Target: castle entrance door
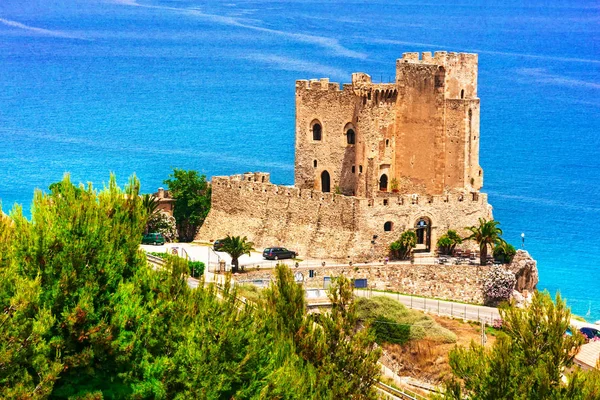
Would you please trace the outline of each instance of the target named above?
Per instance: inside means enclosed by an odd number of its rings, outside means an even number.
[[[417,236],[416,246],[415,251],[429,252],[431,247],[431,222],[429,218],[425,217],[420,217],[417,221],[415,225],[415,232]]]
[[[327,171],[323,171],[321,174],[321,191],[324,192],[330,192],[330,176],[328,172]]]

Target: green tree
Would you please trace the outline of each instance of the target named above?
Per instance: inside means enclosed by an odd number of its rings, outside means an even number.
[[[441,236],[440,237],[437,242],[437,245],[441,253],[449,255],[452,255],[457,245],[462,243],[462,239],[455,230],[449,229],[446,233]]]
[[[479,225],[465,228],[472,233],[463,240],[474,240],[479,245],[480,251],[480,265],[486,265],[487,261],[488,247],[493,248],[505,241],[500,237],[503,233],[502,231],[498,226],[500,222],[493,220],[488,221],[484,218],[479,218]]]
[[[158,205],[159,207],[159,202],[157,198],[152,195],[148,194],[142,194],[142,208],[144,209],[146,218],[146,226],[143,233],[149,233],[149,223],[159,212]]]
[[[565,335],[570,323],[570,312],[565,303],[558,294],[554,302],[547,292],[535,292],[532,302],[527,308],[506,307],[499,309],[503,322],[503,333],[499,334],[493,347],[488,350],[474,343],[468,349],[456,347],[450,354],[449,359],[454,377],[445,384],[447,398],[456,399],[585,399],[595,399],[589,393],[598,394],[598,389],[593,390],[585,383],[585,374],[578,371],[568,375],[567,370],[573,365],[573,359],[583,341],[582,335],[577,333],[573,336]],[[563,383],[561,376],[566,372],[568,384]]]
[[[177,228],[180,241],[185,242],[193,241],[199,227],[201,226],[209,212],[211,204],[211,189],[206,181],[206,177],[193,170],[186,171],[181,169],[175,168],[167,180],[164,181],[175,200],[173,213],[177,223]]]
[[[412,251],[416,246],[417,236],[414,230],[407,230],[403,232],[398,240],[391,243],[389,247],[392,257],[398,259],[405,259],[409,256]]]
[[[376,352],[367,330],[357,332],[352,311],[351,285],[345,280],[335,283],[334,312],[314,318],[305,313],[304,292],[294,281],[291,269],[283,267],[278,275],[276,300],[255,308],[242,303],[228,281],[222,289],[201,282],[196,289],[191,289],[186,281],[191,264],[179,257],[167,257],[165,266],[155,270],[148,266],[144,253],[139,250],[139,238],[145,224],[145,212],[138,194],[139,183],[133,178],[124,191],[118,188],[113,176],[105,190],[97,191],[90,186],[74,186],[67,177],[47,194],[38,191],[34,197],[31,220],[27,220],[17,206],[8,217],[0,214],[0,378],[0,398],[43,399],[90,399],[153,398],[157,399],[218,398],[278,398],[295,399],[372,398],[372,384],[378,373]]]
[[[273,322],[273,326],[270,331],[281,332],[292,340],[294,352],[304,361],[304,366],[291,358],[289,364],[280,370],[288,375],[285,379],[279,373],[277,381],[281,380],[265,398],[305,398],[334,399],[338,398],[359,399],[373,399],[378,398],[372,387],[379,377],[380,369],[377,363],[382,351],[376,347],[374,336],[369,328],[360,329],[355,307],[351,281],[342,275],[334,279],[327,293],[332,304],[331,313],[305,315],[306,304],[302,285],[295,282],[292,270],[284,265],[277,265],[275,283],[265,292],[265,304],[262,308],[268,315],[262,319]],[[309,392],[297,383],[309,384]],[[294,364],[296,370],[291,369]]]
[[[254,251],[253,244],[252,242],[248,241],[246,236],[242,237],[238,236],[233,236],[227,235],[227,237],[222,240],[222,246],[221,251],[228,253],[232,259],[232,272],[238,272],[239,266],[239,258],[243,255],[250,255],[251,251]]]
[[[502,240],[499,244],[494,247],[493,252],[495,260],[499,261],[506,264],[510,263],[516,254],[516,250],[514,246]]]

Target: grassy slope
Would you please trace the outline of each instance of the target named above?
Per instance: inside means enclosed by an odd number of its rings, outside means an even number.
[[[457,339],[456,335],[451,331],[437,324],[433,319],[422,312],[408,309],[404,305],[389,297],[378,296],[369,299],[360,297],[355,299],[358,316],[361,321],[369,322],[380,316],[393,320],[397,323],[410,325],[410,339],[414,340],[427,339],[447,343],[455,343]]]

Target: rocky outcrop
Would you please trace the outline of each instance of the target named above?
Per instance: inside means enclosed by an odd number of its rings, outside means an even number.
[[[526,291],[531,292],[535,291],[539,279],[537,266],[537,262],[531,257],[527,251],[523,250],[518,250],[512,261],[506,268],[514,273],[516,280],[515,290],[522,293]]]

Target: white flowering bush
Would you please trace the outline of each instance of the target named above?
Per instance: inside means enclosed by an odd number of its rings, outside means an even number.
[[[486,304],[495,305],[503,301],[509,300],[516,284],[516,279],[514,273],[498,266],[494,266],[484,278],[483,287],[483,293]]]
[[[176,222],[175,218],[166,212],[162,211],[156,212],[149,217],[147,224],[147,228],[148,232],[157,233],[161,233],[165,238],[166,242],[173,242],[177,236]]]

